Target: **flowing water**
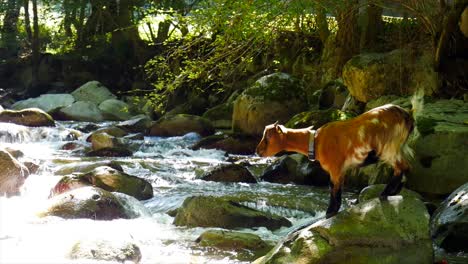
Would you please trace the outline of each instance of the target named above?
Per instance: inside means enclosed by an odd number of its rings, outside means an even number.
[[[173,223],[174,218],[165,213],[179,207],[187,197],[197,195],[229,196],[243,202],[247,206],[281,215],[287,218],[293,223],[293,227],[270,231],[265,228],[249,229],[240,230],[259,235],[262,239],[274,243],[299,226],[323,216],[328,200],[328,191],[324,188],[264,183],[252,184],[227,184],[203,181],[196,178],[218,165],[228,162],[229,157],[221,150],[203,150],[193,151],[188,148],[199,139],[198,135],[191,133],[181,137],[163,138],[147,137],[143,140],[135,140],[130,143],[134,151],[134,156],[127,158],[88,158],[77,152],[61,150],[61,146],[72,140],[70,133],[71,128],[84,127],[85,123],[61,122],[54,128],[29,128],[10,124],[0,123],[0,143],[5,147],[20,150],[25,154],[19,161],[31,160],[41,165],[38,172],[29,176],[22,188],[20,196],[10,197],[0,197],[0,263],[109,263],[105,261],[82,259],[71,259],[70,252],[77,242],[85,243],[91,241],[107,241],[112,244],[135,243],[140,249],[142,257],[140,263],[247,263],[256,258],[249,252],[243,254],[198,246],[195,240],[207,228],[196,228],[176,227]],[[61,178],[60,173],[63,169],[79,164],[113,160],[121,164],[126,173],[146,179],[152,184],[155,198],[137,203],[130,203],[139,213],[140,217],[133,219],[122,219],[110,221],[96,221],[88,219],[76,219],[68,220],[57,217],[39,218],[36,214],[46,203],[51,189]],[[238,155],[237,159],[248,161],[250,170],[257,176],[270,160]],[[345,207],[351,200],[351,194],[345,194]],[[86,134],[78,139],[85,145]],[[99,126],[109,126],[108,122]]]

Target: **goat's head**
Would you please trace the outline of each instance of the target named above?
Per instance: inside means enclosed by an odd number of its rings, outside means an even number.
[[[284,134],[286,133],[286,129],[283,125],[279,125],[277,121],[276,123],[266,126],[261,140],[256,149],[256,152],[259,156],[264,157],[272,156],[284,150]]]

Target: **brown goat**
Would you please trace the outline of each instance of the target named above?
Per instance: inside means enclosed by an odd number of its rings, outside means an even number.
[[[394,168],[394,175],[381,194],[381,199],[386,199],[387,196],[397,194],[401,190],[403,174],[409,169],[409,164],[405,158],[413,153],[405,143],[413,129],[414,121],[411,114],[399,106],[388,104],[368,111],[359,116],[349,120],[332,122],[325,125],[316,130],[311,127],[300,129],[290,129],[276,123],[266,126],[262,139],[256,149],[257,154],[263,157],[272,156],[282,151],[291,151],[301,153],[319,161],[322,168],[330,174],[330,181],[331,193],[329,206],[326,213],[327,218],[334,216],[339,210],[341,203],[341,191],[346,171],[351,168],[370,164],[381,160]]]

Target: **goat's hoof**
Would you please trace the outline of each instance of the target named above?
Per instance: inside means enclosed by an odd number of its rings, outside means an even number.
[[[336,212],[327,212],[326,215],[326,219],[328,219],[336,215],[338,213]]]
[[[388,195],[381,194],[379,197],[380,201],[383,201],[381,202],[386,201],[388,200]]]

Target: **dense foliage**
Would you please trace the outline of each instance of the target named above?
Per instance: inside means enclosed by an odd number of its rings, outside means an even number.
[[[96,64],[111,64],[114,71],[112,75],[122,76],[115,83],[118,89],[151,96],[161,112],[167,108],[168,96],[176,92],[187,97],[199,95],[217,95],[217,101],[226,99],[233,91],[243,88],[251,78],[268,72],[283,71],[292,73],[314,85],[311,89],[318,89],[325,81],[338,77],[345,62],[354,55],[362,51],[385,51],[413,44],[428,43],[433,50],[436,68],[442,65],[445,57],[450,57],[453,39],[453,17],[458,16],[467,4],[467,0],[447,1],[421,0],[371,0],[367,1],[349,0],[285,0],[281,1],[261,0],[120,0],[116,1],[90,0],[1,0],[0,4],[1,22],[1,54],[2,59],[15,58],[31,58],[33,69],[33,82],[26,89],[33,91],[39,84],[37,77],[41,54],[46,52],[54,54],[74,56]],[[321,70],[310,70],[311,65],[320,65],[328,69],[329,77],[320,79]],[[142,81],[146,85],[133,85]]]

